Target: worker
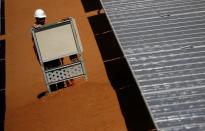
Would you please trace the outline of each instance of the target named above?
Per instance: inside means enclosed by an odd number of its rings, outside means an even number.
[[[35,22],[33,26],[35,28],[37,28],[43,26],[46,22],[46,16],[47,18],[45,11],[42,9],[36,9],[35,14],[34,12]],[[45,69],[48,69],[59,66],[59,65],[63,64],[63,60],[62,60],[56,59],[58,60],[48,61],[50,62],[45,62],[44,65]]]
[[[38,28],[44,25],[45,25],[46,21],[46,18],[47,16],[44,10],[42,9],[36,9],[35,13],[34,14],[35,20],[35,24],[34,22],[33,28]],[[59,59],[58,59],[43,63],[46,70],[49,69],[57,67],[61,65],[63,65],[63,58]],[[50,88],[55,88],[54,90],[56,90],[56,88],[62,88],[64,87],[64,82],[61,82],[56,84],[50,85]],[[66,82],[67,86],[69,86],[73,85],[73,80],[68,81]]]
[[[35,20],[36,20],[33,27],[36,28],[41,26],[45,24],[45,21],[46,17],[47,17],[45,12],[43,12],[45,11],[41,9],[37,9],[34,14]]]

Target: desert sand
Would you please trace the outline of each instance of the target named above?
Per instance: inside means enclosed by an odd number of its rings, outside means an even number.
[[[56,1],[36,0],[5,0],[5,11],[6,33],[5,37],[6,43],[6,102],[5,125],[5,131],[127,131],[124,119],[120,109],[116,94],[108,79],[100,52],[99,50],[87,17],[88,15],[84,10],[81,0],[60,0]],[[56,91],[42,97],[41,99],[37,98],[38,95],[47,90],[41,69],[34,52],[31,36],[31,27],[34,22],[33,14],[36,8],[41,8],[45,10],[47,14],[47,23],[53,23],[70,16],[76,20],[82,42],[84,49],[84,54],[85,65],[88,75],[88,81],[84,81],[82,78],[75,80],[75,84],[73,86]]]

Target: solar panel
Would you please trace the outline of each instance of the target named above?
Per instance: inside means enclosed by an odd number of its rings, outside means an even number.
[[[205,0],[125,0],[101,0],[101,2],[118,41],[135,78],[155,124],[158,131],[205,131],[205,43]]]

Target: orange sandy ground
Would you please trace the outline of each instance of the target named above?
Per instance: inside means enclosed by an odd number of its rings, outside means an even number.
[[[6,33],[5,37],[6,41],[6,98],[5,131],[127,131],[125,124],[116,95],[107,77],[102,59],[100,54],[85,12],[84,11],[82,4],[80,0],[34,0],[6,0],[5,3],[6,29]],[[84,49],[84,58],[89,80],[86,82],[81,78],[75,81],[75,85],[71,87],[56,91],[40,99],[36,96],[46,90],[47,90],[45,84],[42,72],[35,55],[32,45],[31,34],[30,30],[34,21],[33,14],[36,8],[44,8],[47,14],[47,23],[51,23],[70,16],[76,19],[80,34]]]

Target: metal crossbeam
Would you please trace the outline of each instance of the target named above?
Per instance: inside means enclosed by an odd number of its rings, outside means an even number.
[[[55,68],[50,70],[45,71],[46,77],[48,84],[52,84],[57,83],[61,81],[67,80],[77,77],[84,75],[86,75],[83,69],[83,66],[81,62],[77,62],[79,63],[76,63],[64,66],[59,68]]]

